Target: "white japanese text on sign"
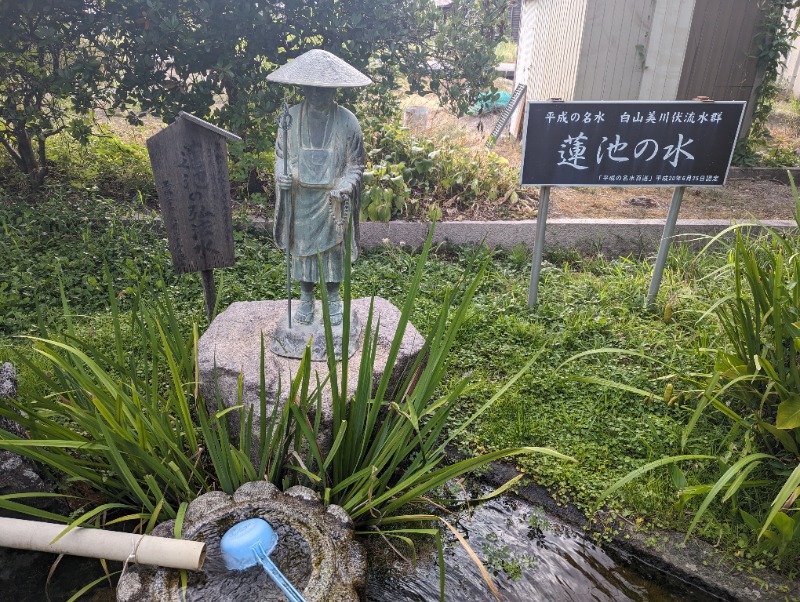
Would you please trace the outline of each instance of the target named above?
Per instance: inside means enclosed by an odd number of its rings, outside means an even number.
[[[692,185],[720,185],[724,182],[744,110],[744,102],[709,103],[705,102],[532,102],[528,104],[522,174],[522,184],[526,185],[665,186]]]

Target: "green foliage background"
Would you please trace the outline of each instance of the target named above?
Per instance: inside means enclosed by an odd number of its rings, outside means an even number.
[[[147,110],[169,122],[181,109],[206,118],[244,137],[247,152],[258,154],[270,151],[274,134],[274,116],[286,92],[283,86],[267,84],[266,74],[312,47],[331,51],[372,77],[375,83],[367,92],[371,113],[387,114],[395,107],[390,93],[405,78],[413,91],[436,93],[444,104],[463,114],[479,91],[493,86],[495,46],[503,34],[506,3],[501,0],[455,0],[446,14],[427,0],[332,0],[311,3],[301,0],[259,3],[228,0],[54,0],[46,2],[4,0],[0,17],[0,142],[33,187],[43,184],[47,169],[47,138],[66,130],[84,142],[90,133],[93,111],[119,112],[136,124]],[[343,103],[353,103],[356,92],[342,93]]]
[[[446,364],[445,391],[467,374],[472,385],[461,397],[456,416],[480,407],[543,346],[535,366],[456,440],[462,451],[472,454],[512,447],[551,447],[579,461],[574,464],[543,457],[519,458],[516,464],[563,501],[571,500],[589,513],[601,492],[628,473],[664,457],[682,453],[719,455],[722,464],[698,460],[681,463],[681,473],[651,470],[619,491],[610,505],[611,516],[641,518],[640,527],[688,528],[687,509],[695,508],[702,498],[677,496],[684,488],[714,483],[741,452],[741,441],[730,438],[730,419],[709,411],[699,415],[690,437],[683,443],[684,428],[697,410],[699,377],[713,369],[716,349],[727,349],[715,320],[703,318],[713,302],[734,290],[726,252],[697,256],[679,247],[671,253],[657,306],[670,309],[662,315],[641,310],[652,267],[647,260],[628,258],[610,259],[567,252],[550,253],[543,268],[540,302],[533,314],[525,305],[531,257],[524,247],[493,254]],[[25,352],[26,344],[10,336],[36,333],[40,321],[54,332],[63,327],[58,279],[61,273],[77,334],[113,355],[115,346],[103,273],[105,264],[122,313],[130,310],[136,289],[169,289],[179,324],[203,323],[200,280],[194,275],[177,276],[171,269],[164,232],[154,219],[132,220],[113,202],[77,196],[72,188],[53,188],[34,210],[27,201],[7,197],[0,213],[0,258],[14,269],[0,277],[0,305],[5,316],[0,344]],[[221,308],[234,301],[283,297],[283,262],[268,233],[240,220],[235,231],[236,265],[217,274]],[[771,564],[791,571],[798,554],[797,545],[787,547],[782,558],[747,525],[722,506],[707,509],[694,532],[741,556],[736,562]],[[387,248],[366,253],[353,267],[353,296],[379,295],[401,305],[417,258],[403,249]],[[450,284],[462,278],[463,267],[482,255],[480,250],[442,246],[428,259],[411,319],[422,333],[430,329]],[[744,489],[737,498],[737,506],[756,516],[775,496],[766,489]],[[587,355],[562,366],[564,361],[578,354],[606,348],[624,349],[636,354]],[[596,379],[621,383],[632,390],[611,387]],[[610,520],[599,527],[613,533],[615,523]],[[0,350],[0,361],[11,357]]]

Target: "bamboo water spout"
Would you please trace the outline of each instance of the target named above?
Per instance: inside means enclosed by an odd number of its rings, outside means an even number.
[[[206,552],[206,543],[191,541],[87,528],[76,528],[54,541],[66,529],[63,525],[18,519],[0,517],[0,546],[26,550],[72,555],[118,561],[159,566],[176,569],[199,570],[204,563]]]

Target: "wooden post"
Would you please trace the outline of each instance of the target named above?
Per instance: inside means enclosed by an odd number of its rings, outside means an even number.
[[[216,292],[214,278],[213,269],[201,270],[201,279],[203,288],[207,319],[209,324],[212,322],[214,309],[216,305]]]

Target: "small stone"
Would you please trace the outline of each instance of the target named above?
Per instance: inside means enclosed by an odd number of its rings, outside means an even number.
[[[349,514],[341,507],[337,505],[332,504],[327,507],[326,513],[340,523],[344,527],[350,529],[354,528],[353,522]]]
[[[255,499],[259,499],[268,500],[273,498],[280,494],[279,489],[273,484],[267,481],[253,481],[244,484],[237,489],[233,496],[234,501],[237,502]]]
[[[654,208],[658,207],[658,202],[651,197],[643,196],[639,196],[637,197],[633,197],[627,200],[623,201],[623,204],[634,207],[649,208]]]
[[[33,460],[8,450],[0,450],[0,495],[19,493],[52,493],[55,489],[46,475]],[[15,369],[11,363],[5,362],[0,369],[0,404],[3,398],[15,399],[17,394],[17,377]],[[28,499],[30,505],[50,511],[59,512],[66,511],[62,501],[53,498]],[[27,433],[17,422],[0,416],[0,428],[20,438],[27,438]],[[12,514],[4,511],[0,515],[7,515]]]
[[[153,536],[173,538],[174,534],[175,524],[177,522],[173,519],[171,519],[166,521],[155,526],[149,534]]]
[[[4,451],[0,453],[0,493],[7,489],[14,492],[23,492],[38,491],[42,490],[39,485],[41,481],[40,477],[36,474],[32,468],[32,463],[17,454]]]
[[[313,502],[320,502],[320,497],[316,492],[309,488],[297,485],[286,490],[285,495],[298,499]]]
[[[16,372],[14,366],[10,363],[6,362],[0,368],[0,400],[4,399],[16,399],[18,388],[18,384]],[[26,436],[25,430],[18,424],[14,421],[4,417],[0,417],[0,429],[7,431],[21,438]]]
[[[206,514],[215,510],[228,504],[230,499],[228,495],[220,491],[212,491],[196,498],[189,506],[185,515],[185,522],[189,523],[195,521],[198,515]]]
[[[0,367],[0,398],[7,398],[16,399],[18,386],[17,375],[14,367],[11,363],[7,362]]]
[[[120,579],[117,590],[117,599],[121,601],[132,600],[143,600],[143,585],[142,580],[137,572],[133,571],[128,572],[126,571]]]

